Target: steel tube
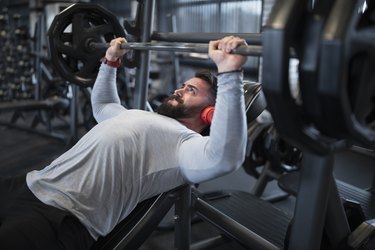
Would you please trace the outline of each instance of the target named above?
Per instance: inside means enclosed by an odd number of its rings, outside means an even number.
[[[251,248],[257,249],[272,250],[279,250],[279,248],[275,245],[269,241],[263,238],[255,232],[254,232],[220,211],[202,199],[196,198],[194,205],[195,213],[205,220],[212,224],[217,228],[224,232],[232,238],[239,242],[246,247]]]
[[[127,43],[121,44],[121,48],[124,49],[148,51],[150,50],[159,51],[164,51],[185,52],[204,53],[208,53],[209,48],[208,44],[203,44],[181,43],[170,43],[148,42],[139,42],[135,43]],[[252,45],[247,46],[243,45],[233,50],[233,53],[238,54],[249,56],[262,56],[262,46]],[[109,44],[103,43],[95,43],[93,42],[89,44],[90,49],[101,49],[108,48]]]
[[[217,40],[227,36],[236,36],[246,40],[249,45],[261,45],[262,41],[262,37],[261,33],[222,33],[202,32],[198,33],[194,32],[153,32],[151,36],[151,40],[166,42],[172,42],[195,43],[207,43],[212,40]]]
[[[139,62],[136,73],[134,93],[134,108],[145,110],[148,94],[148,84],[150,68],[150,51],[141,51],[139,57]],[[154,18],[155,0],[148,0],[143,2],[143,6],[140,1],[138,7],[142,8],[141,9],[141,18],[142,16],[141,24],[142,30],[140,38],[141,38],[141,42],[148,42],[151,40],[151,36],[152,26]]]

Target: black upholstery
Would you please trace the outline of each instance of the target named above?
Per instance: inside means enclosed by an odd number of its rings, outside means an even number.
[[[158,195],[139,203],[133,211],[122,221],[107,235],[104,237],[100,237],[96,243],[92,246],[91,250],[128,249],[138,249],[159,224],[174,203],[180,189],[184,188],[184,185],[172,190]]]
[[[131,231],[147,212],[155,203],[162,194],[153,197],[138,204],[131,214],[113,229],[110,234],[104,237],[100,237],[96,243],[92,248],[93,250],[100,249],[114,249],[117,244]]]
[[[265,97],[262,91],[262,87],[260,83],[252,82],[248,81],[244,81],[244,89],[245,103],[247,119],[247,123],[253,121],[257,117],[265,110],[267,106]]]

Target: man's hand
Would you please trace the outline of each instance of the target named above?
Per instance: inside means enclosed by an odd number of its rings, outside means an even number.
[[[116,61],[124,55],[128,50],[124,49],[121,49],[120,46],[122,43],[126,43],[128,41],[124,38],[120,37],[121,38],[116,38],[112,40],[111,39],[110,46],[107,50],[105,56],[108,61]]]
[[[210,41],[209,46],[209,57],[214,61],[217,66],[218,72],[219,73],[237,70],[241,69],[242,65],[246,62],[247,56],[238,55],[236,54],[231,54],[232,50],[242,45],[247,45],[245,40],[238,37],[229,36],[222,39],[214,41]]]

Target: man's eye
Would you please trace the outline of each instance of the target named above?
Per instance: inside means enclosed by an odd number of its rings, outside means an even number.
[[[189,87],[189,91],[195,94],[195,89],[193,87]]]

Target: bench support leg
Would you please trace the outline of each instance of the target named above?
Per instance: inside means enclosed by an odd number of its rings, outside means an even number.
[[[191,188],[188,184],[186,187],[181,190],[180,196],[176,202],[175,205],[175,240],[174,238],[175,249],[182,250],[190,250],[191,236]]]

